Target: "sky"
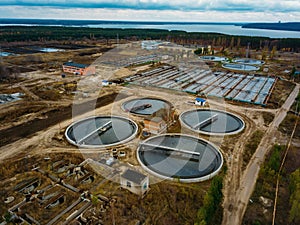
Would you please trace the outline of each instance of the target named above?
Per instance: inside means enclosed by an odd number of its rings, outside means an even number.
[[[166,21],[187,22],[185,21],[196,22],[275,22],[279,21],[286,22],[300,21],[300,0],[70,0],[0,0],[0,18],[23,18],[46,19],[73,19],[96,20],[118,20],[141,21]]]

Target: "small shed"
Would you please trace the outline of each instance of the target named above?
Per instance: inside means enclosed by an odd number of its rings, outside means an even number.
[[[204,106],[205,106],[206,102],[206,100],[201,98],[196,98],[195,101],[195,105]]]
[[[149,187],[149,177],[145,175],[134,170],[128,169],[122,174],[121,173],[120,181],[121,187],[126,189],[135,194],[139,195],[143,195],[148,191]]]
[[[109,86],[109,84],[108,80],[102,80],[102,86]]]

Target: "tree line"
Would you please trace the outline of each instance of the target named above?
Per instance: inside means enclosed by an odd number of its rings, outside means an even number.
[[[204,195],[203,205],[198,211],[196,220],[195,221],[194,225],[211,225],[220,224],[222,220],[222,207],[221,205],[223,198],[222,190],[223,186],[223,179],[222,177],[218,175],[213,178],[209,189],[205,196]]]
[[[232,47],[247,47],[249,42],[252,49],[259,49],[268,48],[270,51],[275,45],[278,50],[282,50],[298,52],[300,51],[300,38],[278,38],[258,37],[244,36],[228,35],[216,33],[187,32],[174,30],[172,31],[160,29],[126,29],[104,28],[72,27],[39,26],[28,27],[26,26],[4,26],[0,28],[0,43],[40,41],[43,42],[51,41],[88,40],[118,39],[131,40],[157,39],[164,40],[184,45],[205,45],[220,46],[225,48]]]

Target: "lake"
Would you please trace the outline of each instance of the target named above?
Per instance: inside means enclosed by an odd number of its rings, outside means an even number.
[[[265,29],[252,29],[242,28],[241,26],[228,24],[182,24],[135,24],[100,24],[96,25],[87,25],[87,27],[98,28],[127,28],[150,29],[163,29],[171,31],[172,30],[180,30],[188,32],[205,32],[210,33],[208,32],[221,33],[230,35],[253,36],[261,36],[273,38],[300,38],[300,32],[290,31],[267,30]]]
[[[117,28],[126,29],[130,28],[145,29],[154,29],[175,30],[179,30],[189,32],[210,32],[221,33],[231,35],[254,36],[260,36],[274,38],[300,38],[300,32],[292,31],[269,30],[263,29],[254,29],[242,28],[242,25],[247,23],[225,23],[215,22],[211,23],[193,22],[149,22],[127,21],[103,21],[65,20],[39,20],[31,19],[33,20],[25,19],[0,19],[0,26],[55,26],[78,27],[105,28]]]

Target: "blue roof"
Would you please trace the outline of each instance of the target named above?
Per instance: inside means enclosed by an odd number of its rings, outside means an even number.
[[[80,68],[86,68],[90,65],[76,63],[72,62],[67,62],[62,65],[69,66]]]
[[[196,98],[196,101],[201,102],[206,102],[206,100],[201,98]]]

